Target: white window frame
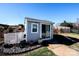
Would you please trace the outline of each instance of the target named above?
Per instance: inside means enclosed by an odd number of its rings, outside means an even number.
[[[31,33],[38,33],[38,24],[36,23],[31,23]],[[32,29],[33,31],[33,26],[34,24],[37,25],[37,32],[33,32]]]

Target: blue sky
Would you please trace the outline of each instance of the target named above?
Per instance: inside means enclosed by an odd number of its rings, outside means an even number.
[[[11,3],[9,4],[0,4],[0,23],[3,24],[21,24],[22,23],[23,25],[24,21],[24,17],[26,17],[24,16],[38,19],[49,20],[55,23],[55,24],[63,22],[65,20],[69,22],[76,22],[77,20],[78,17],[79,19],[79,4],[74,4],[72,3],[73,4],[58,3],[60,4],[56,3],[58,4],[54,3],[49,4],[51,3],[48,4],[44,3],[45,4],[39,3],[35,4],[33,3],[31,4],[27,3],[29,4],[25,3],[26,4],[22,3],[17,4],[19,3],[14,4],[16,3],[12,4]]]

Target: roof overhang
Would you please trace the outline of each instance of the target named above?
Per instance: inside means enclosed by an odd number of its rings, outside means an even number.
[[[45,20],[34,19],[34,18],[25,17],[25,21],[28,20],[26,21],[35,22],[44,23],[55,24],[53,22]]]

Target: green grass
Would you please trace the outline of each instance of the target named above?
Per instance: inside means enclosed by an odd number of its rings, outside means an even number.
[[[69,33],[69,36],[76,38],[79,38],[79,34],[73,33]]]
[[[73,33],[62,33],[62,35],[63,35],[75,38],[79,38],[79,34]]]
[[[55,54],[51,51],[47,49],[49,48],[45,47],[41,47],[43,48],[39,48],[32,51],[20,54],[20,55],[27,56],[55,56]]]
[[[77,43],[73,43],[75,44],[70,45],[70,47],[78,51],[79,51],[79,42]]]
[[[75,33],[65,33],[67,34],[63,34],[70,37],[79,39],[79,34]],[[72,48],[78,51],[79,51],[79,42],[75,43],[69,46]]]

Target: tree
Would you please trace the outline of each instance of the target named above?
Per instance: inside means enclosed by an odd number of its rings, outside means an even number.
[[[17,25],[20,26],[23,28],[24,28],[24,25],[22,24]]]
[[[60,24],[60,26],[64,26],[69,27],[72,29],[73,27],[73,23],[68,22],[64,21],[64,22]]]
[[[68,22],[64,21],[64,22],[59,25],[61,26],[70,27],[70,31],[72,31],[73,27],[73,23]]]
[[[68,26],[68,24],[65,20],[64,22],[59,25],[61,26]]]
[[[73,23],[68,23],[68,28],[69,26],[72,30],[73,26]]]

